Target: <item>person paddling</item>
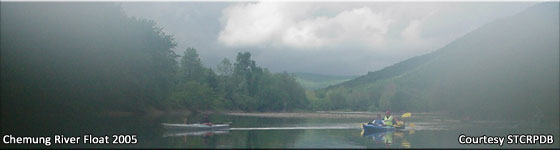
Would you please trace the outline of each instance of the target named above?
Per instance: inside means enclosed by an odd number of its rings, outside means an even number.
[[[385,114],[385,117],[383,119],[383,125],[386,126],[392,126],[395,122],[395,121],[391,115],[389,110],[387,110]]]
[[[205,114],[203,118],[203,120],[202,120],[204,125],[212,126],[212,123],[211,123],[209,118],[207,114]]]
[[[376,120],[375,118],[371,123],[375,125],[382,125],[383,124],[382,119],[383,119],[380,114],[377,114]]]

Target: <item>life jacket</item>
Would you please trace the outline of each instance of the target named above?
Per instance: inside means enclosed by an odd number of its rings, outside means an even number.
[[[393,117],[391,116],[387,117],[386,115],[383,120],[384,124],[384,125],[391,126],[393,125]]]

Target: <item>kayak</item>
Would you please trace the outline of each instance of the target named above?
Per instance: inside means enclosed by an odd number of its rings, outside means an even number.
[[[176,124],[162,123],[163,127],[168,130],[225,130],[229,129],[229,124],[215,124],[211,125],[199,124]]]
[[[162,124],[165,129],[172,130],[218,130],[229,129],[229,124],[215,124],[211,125],[199,124],[176,124],[162,123]]]
[[[362,128],[363,128],[365,132],[379,132],[394,131],[396,128],[392,126],[384,126],[372,124],[362,124]]]
[[[173,130],[169,130],[163,134],[163,137],[167,137],[184,136],[209,136],[221,134],[229,134],[230,131],[226,130],[211,130],[199,131],[195,131]]]
[[[398,130],[404,129],[404,126],[400,127],[389,126],[385,126],[374,124],[362,124],[362,129],[363,127],[364,132],[388,132]]]

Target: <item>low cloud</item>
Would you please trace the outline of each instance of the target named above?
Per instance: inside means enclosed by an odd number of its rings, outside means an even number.
[[[227,46],[233,47],[242,46],[258,46],[263,44],[267,44],[271,46],[287,46],[293,48],[321,48],[330,47],[342,44],[355,44],[370,47],[379,47],[385,44],[385,37],[391,23],[390,19],[380,13],[372,11],[369,7],[361,7],[344,10],[333,16],[312,16],[313,10],[318,10],[311,5],[298,3],[280,3],[263,2],[259,3],[237,4],[224,10],[222,19],[223,29],[220,33],[218,40]]]
[[[483,25],[496,19],[509,16],[521,11],[536,2],[487,3],[483,2],[468,3],[440,2],[403,3],[399,2],[353,2],[349,3],[339,2],[281,2],[221,3],[190,2],[186,3],[123,3],[125,10],[130,16],[153,19],[169,33],[174,35],[178,44],[177,50],[180,55],[186,46],[198,48],[201,59],[206,66],[214,67],[224,56],[234,60],[236,52],[249,51],[258,64],[275,72],[285,71],[292,72],[306,72],[326,74],[349,75],[365,74],[369,71],[374,71],[414,56],[424,54],[442,47],[465,34]]]

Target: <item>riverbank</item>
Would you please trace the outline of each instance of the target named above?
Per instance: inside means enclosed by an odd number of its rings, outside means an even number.
[[[378,114],[382,116],[384,115],[384,112],[345,112],[323,111],[319,111],[317,112],[266,112],[258,113],[236,112],[231,112],[225,113],[226,115],[239,116],[265,117],[278,118],[368,118],[366,119],[376,118]],[[398,116],[402,115],[402,113],[392,113],[393,116]],[[425,113],[414,113],[417,114],[427,114]]]
[[[139,111],[131,111],[115,110],[111,110],[103,111],[96,114],[99,116],[103,116],[116,118],[123,117],[142,116],[148,118],[155,118],[159,117],[163,115],[189,115],[193,114],[193,112],[187,109],[160,109],[152,107],[149,107],[142,109]],[[201,112],[204,113],[212,113],[214,112],[204,111],[206,112]]]

